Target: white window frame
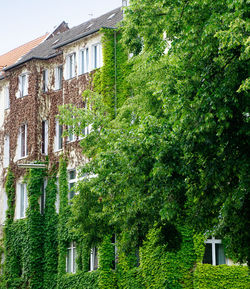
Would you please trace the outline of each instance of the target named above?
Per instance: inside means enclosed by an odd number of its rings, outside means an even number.
[[[55,131],[55,141],[54,146],[55,144],[54,149],[55,151],[59,151],[62,150],[63,146],[63,135],[62,137],[63,132],[63,128],[61,124],[60,125],[59,120],[56,120]],[[61,134],[60,132],[61,130]]]
[[[97,247],[93,247],[91,248],[90,257],[90,271],[94,271],[98,269],[99,267],[99,262],[98,249]],[[97,268],[95,265],[95,256],[97,255]],[[97,250],[97,254],[96,253]]]
[[[4,88],[4,109],[6,110],[10,108],[10,103],[9,92],[9,88],[10,87],[6,86]]]
[[[71,242],[70,245],[71,246],[67,248],[66,263],[66,272],[69,273],[73,274],[76,273],[76,260],[77,256],[76,251],[76,244],[75,242]],[[69,262],[70,260],[70,264],[68,264]]]
[[[48,155],[48,139],[49,141],[48,134],[48,120],[43,120],[42,123],[42,134],[41,149],[41,153],[44,155]]]
[[[48,69],[44,69],[42,72],[42,90],[44,93],[48,92]]]
[[[20,159],[24,158],[28,156],[27,143],[27,124],[25,123],[26,124],[22,124],[19,129],[19,135],[18,139],[19,145],[18,143],[19,153],[19,159]],[[24,126],[24,138],[23,140],[22,133],[22,129]],[[23,146],[24,148],[24,155],[23,152]],[[24,140],[24,144],[23,142]]]
[[[102,48],[101,43],[96,43],[92,45],[92,69],[94,70],[100,68],[102,64]]]
[[[71,79],[75,77],[76,61],[76,53],[74,53],[76,52],[72,53],[66,56],[66,79]]]
[[[79,135],[79,138],[80,140],[86,137],[91,133],[92,129],[92,124],[89,124],[89,125],[85,127],[82,131],[81,135]]]
[[[24,73],[20,75],[19,74],[18,81],[19,79],[18,92],[17,97],[19,97],[20,98],[25,96],[28,95],[28,73]]]
[[[89,58],[90,54],[89,51],[89,47],[87,47],[85,48],[80,50],[79,53],[79,71],[78,73],[79,75],[84,74],[89,72],[89,64],[90,60]]]
[[[18,190],[16,208],[17,206],[17,219],[21,219],[26,218],[26,211],[28,207],[28,199],[27,188],[27,184],[25,183],[18,183],[17,186]]]
[[[68,200],[71,201],[77,193],[75,189],[75,186],[78,180],[77,177],[77,170],[75,169],[69,169],[68,172],[68,179],[69,189],[68,196]],[[70,193],[73,186],[74,188],[74,195],[71,199],[70,194]],[[75,178],[74,179],[70,179],[70,173],[73,172],[74,172],[75,176]],[[71,186],[72,184],[72,188]]]
[[[220,239],[215,239],[214,235],[211,239],[207,239],[205,242],[205,244],[212,244],[212,265],[215,266],[216,266],[216,244],[222,244],[222,240]],[[225,263],[228,264],[228,258],[225,257]]]
[[[58,90],[62,89],[63,73],[63,67],[64,66],[60,65],[56,67],[55,70],[55,90]]]
[[[4,140],[4,152],[3,163],[3,167],[6,168],[9,166],[10,158],[10,140],[9,135],[5,135]]]
[[[76,136],[74,132],[74,125],[69,125],[68,128],[68,136],[67,138],[68,142],[74,142],[76,140]],[[75,116],[71,117],[74,118],[74,117]],[[71,132],[69,131],[70,129],[71,131]]]

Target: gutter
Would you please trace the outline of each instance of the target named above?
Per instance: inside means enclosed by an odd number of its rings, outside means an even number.
[[[7,71],[18,66],[23,64],[29,61],[34,60],[48,60],[62,54],[62,51],[59,52],[54,54],[53,54],[47,57],[32,57],[28,59],[15,64],[7,67],[3,69],[3,71]]]
[[[80,39],[91,35],[97,32],[102,28],[113,29],[117,29],[114,27],[103,27],[105,26],[98,28],[94,30],[87,32],[84,33],[79,35],[74,38],[63,42],[52,47],[55,49],[59,48],[63,46],[67,45]]]
[[[108,27],[104,26],[99,28],[86,33],[86,32],[74,38],[67,41],[65,41],[57,45],[53,46],[54,49],[56,49],[69,44],[76,41],[80,39],[88,36],[93,34],[97,32],[102,28],[107,29],[112,29],[116,30],[118,28],[114,27]],[[62,51],[59,52],[54,54],[47,57],[32,57],[28,59],[15,64],[7,67],[3,69],[3,71],[7,71],[9,70],[25,63],[32,60],[47,60],[57,56],[63,53]]]

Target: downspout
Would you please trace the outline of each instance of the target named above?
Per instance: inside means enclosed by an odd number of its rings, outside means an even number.
[[[114,106],[115,110],[115,118],[117,115],[117,37],[116,30],[114,30],[114,61],[115,75],[114,92],[114,100],[115,104],[114,102],[115,108]]]

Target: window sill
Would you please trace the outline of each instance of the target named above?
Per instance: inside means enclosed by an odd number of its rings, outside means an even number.
[[[25,159],[29,156],[27,154],[26,156],[20,157],[19,156],[18,161],[21,160]]]
[[[67,79],[65,79],[66,81],[71,80],[77,77],[75,76]]]
[[[26,219],[26,216],[17,218],[15,219],[18,220]]]
[[[54,152],[57,153],[55,152],[60,152],[64,149],[62,148],[60,149],[55,149]]]
[[[30,95],[28,94],[20,96],[16,96],[17,99],[20,99],[24,97]]]

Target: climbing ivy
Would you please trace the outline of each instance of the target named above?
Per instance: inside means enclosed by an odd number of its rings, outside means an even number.
[[[122,106],[124,102],[128,97],[130,93],[128,84],[125,80],[130,70],[130,67],[127,60],[128,56],[123,47],[121,41],[121,32],[116,30],[104,28],[99,31],[102,33],[103,65],[99,71],[94,74],[93,85],[95,91],[102,95],[105,103],[109,109],[109,113],[115,118],[118,109]]]
[[[46,189],[46,195],[44,221],[44,276],[43,280],[44,284],[50,284],[50,288],[56,288],[57,278],[58,254],[58,237],[57,232],[58,220],[58,216],[56,212],[55,204],[56,200],[57,192],[56,176],[57,170],[53,167],[49,173],[48,181]]]
[[[60,157],[59,166],[59,194],[60,204],[59,208],[58,231],[58,250],[59,254],[58,265],[58,278],[65,273],[66,263],[66,257],[67,247],[69,240],[69,234],[68,230],[66,226],[69,216],[68,211],[69,213],[68,202],[68,192],[67,169],[67,160],[62,156]]]
[[[25,282],[29,288],[33,289],[43,288],[43,284],[41,282],[43,274],[42,266],[43,256],[44,224],[43,216],[41,215],[39,203],[39,199],[41,195],[41,190],[44,180],[45,173],[43,169],[31,169],[27,178],[27,188],[29,204],[26,214],[27,214],[27,237],[28,241],[27,246],[25,249],[26,253],[27,266],[28,267],[24,266],[24,276]]]

